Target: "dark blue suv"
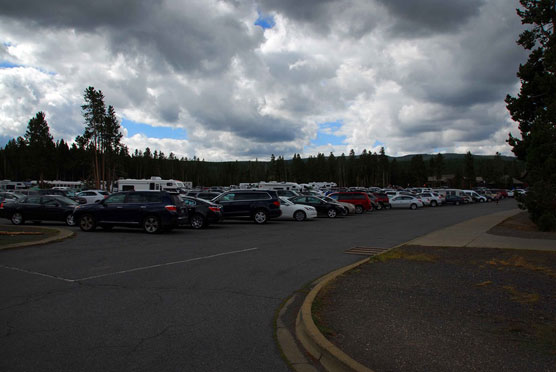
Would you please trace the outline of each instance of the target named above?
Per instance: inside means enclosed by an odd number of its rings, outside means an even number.
[[[92,231],[98,226],[109,231],[114,226],[137,227],[143,228],[146,233],[157,233],[164,230],[168,231],[184,223],[187,219],[187,210],[177,195],[162,191],[129,191],[112,194],[98,203],[77,206],[74,211],[74,220],[83,231]]]
[[[280,201],[276,191],[270,190],[231,190],[220,195],[212,200],[215,203],[222,205],[223,216],[226,218],[235,217],[248,217],[252,219],[258,224],[264,224],[271,218],[281,217]]]

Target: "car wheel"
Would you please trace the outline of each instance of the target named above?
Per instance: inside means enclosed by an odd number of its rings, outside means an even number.
[[[296,211],[293,216],[296,221],[304,221],[306,218],[306,213],[300,210],[298,211]]]
[[[268,219],[267,212],[263,210],[257,210],[254,215],[253,218],[255,223],[259,224],[263,224],[267,222]]]
[[[457,200],[455,203],[456,206],[459,206],[460,204],[459,200],[458,202]]]
[[[23,216],[20,212],[16,212],[12,214],[11,219],[12,224],[16,225],[20,225],[24,223],[25,221]]]
[[[364,211],[363,207],[360,205],[356,205],[355,210],[356,214],[362,214]]]
[[[349,210],[348,209],[344,207],[343,209],[342,207],[341,214],[343,216],[347,216],[349,214]]]
[[[439,204],[434,200],[432,201],[431,201],[430,205],[433,207],[435,207]]]
[[[89,232],[93,231],[96,227],[96,222],[93,216],[89,214],[84,214],[79,220],[79,227],[80,227],[82,231]]]
[[[335,218],[337,216],[337,212],[334,208],[330,208],[327,212],[328,217],[331,218]]]
[[[65,221],[67,226],[75,226],[75,221],[72,213],[70,213],[66,215],[66,217]]]
[[[376,210],[381,210],[383,208],[381,204],[380,203],[376,205]]]
[[[193,215],[190,221],[190,224],[192,228],[196,229],[200,229],[204,227],[205,225],[205,220],[204,216],[198,213],[197,213]]]
[[[152,216],[147,216],[143,221],[143,227],[144,231],[150,234],[154,234],[160,232],[161,230],[160,221],[158,217],[151,215]]]
[[[480,204],[481,203],[484,203],[485,200],[483,199],[479,199]]]
[[[417,209],[417,205],[413,203],[413,204],[410,205],[410,209],[414,210]]]

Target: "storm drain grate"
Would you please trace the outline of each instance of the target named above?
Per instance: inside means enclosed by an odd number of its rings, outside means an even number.
[[[370,256],[374,256],[382,253],[388,250],[389,250],[389,248],[367,247],[354,247],[345,251],[344,253],[349,254],[361,255]]]

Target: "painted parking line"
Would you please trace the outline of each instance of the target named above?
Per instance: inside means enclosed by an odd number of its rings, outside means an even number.
[[[243,253],[260,249],[255,247],[246,249],[227,252],[204,256],[183,260],[141,267],[125,270],[97,275],[76,279],[70,279],[57,276],[34,271],[19,268],[10,266],[0,266],[2,268],[26,273],[45,277],[71,283],[78,282],[118,275],[135,272],[148,270],[163,267],[209,259],[229,255]]]

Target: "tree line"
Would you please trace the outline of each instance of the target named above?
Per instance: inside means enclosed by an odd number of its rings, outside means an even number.
[[[71,144],[63,140],[53,141],[44,112],[39,112],[30,119],[25,136],[12,139],[0,151],[0,178],[20,181],[41,180],[83,181],[91,188],[103,188],[119,178],[148,178],[155,176],[192,182],[195,186],[236,185],[243,182],[254,183],[261,181],[285,181],[303,183],[318,181],[334,182],[340,186],[416,186],[444,184],[453,187],[472,187],[478,185],[477,177],[482,177],[483,182],[478,184],[498,187],[510,187],[514,178],[519,178],[524,172],[523,162],[497,154],[493,156],[475,156],[468,152],[465,156],[452,154],[416,155],[409,158],[388,157],[382,147],[378,153],[364,150],[358,155],[353,149],[346,155],[322,154],[302,159],[300,154],[294,154],[290,160],[273,154],[268,161],[246,161],[208,162],[195,157],[190,159],[148,148],[131,152],[122,142],[121,128],[113,106],[105,106],[103,93],[91,86],[85,90],[82,108],[85,126],[83,134],[76,137]],[[441,181],[448,174],[452,176]],[[431,182],[430,177],[436,180]]]

